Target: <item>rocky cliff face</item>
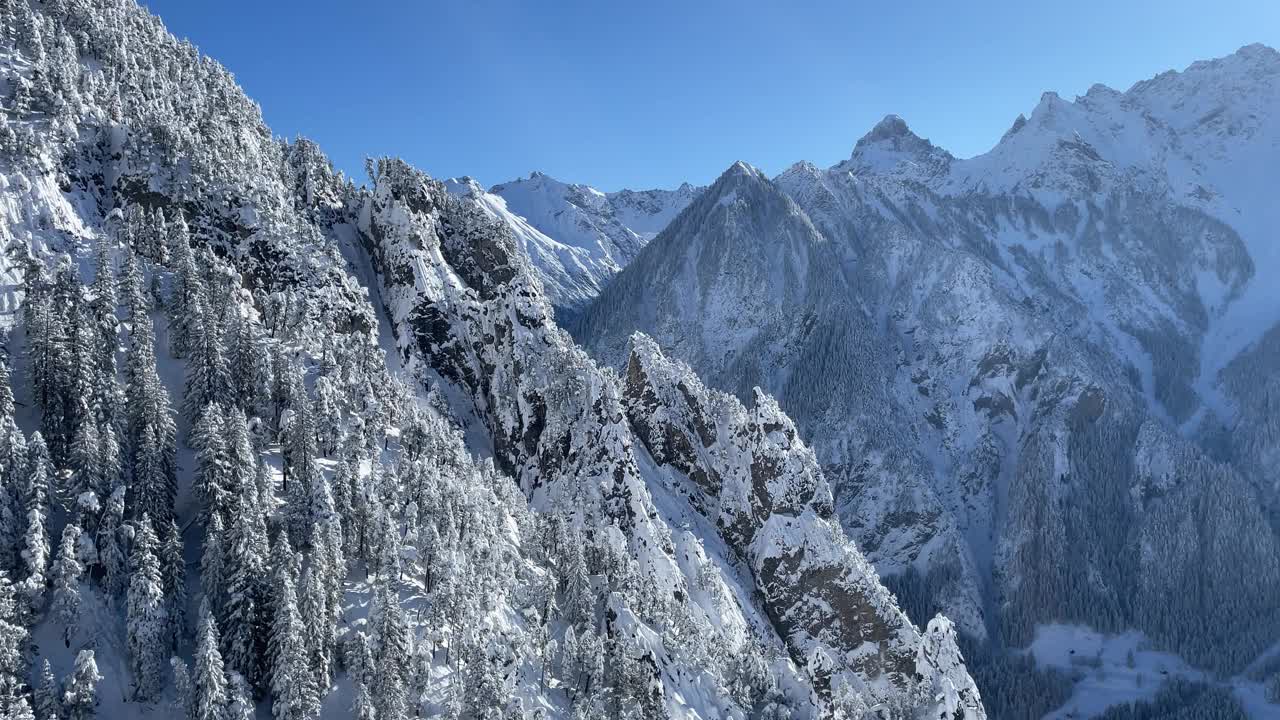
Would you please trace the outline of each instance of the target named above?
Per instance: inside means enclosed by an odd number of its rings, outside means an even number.
[[[605,193],[585,185],[563,183],[537,171],[528,177],[485,189],[472,179],[449,180],[446,184],[453,193],[475,200],[488,215],[507,224],[542,281],[545,295],[563,318],[570,317],[605,286],[645,245],[703,190],[685,183],[675,190],[624,191]]]

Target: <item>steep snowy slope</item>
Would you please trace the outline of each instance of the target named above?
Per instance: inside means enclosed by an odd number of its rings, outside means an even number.
[[[828,520],[831,499],[820,470],[784,415],[767,398],[758,398],[754,418],[728,397],[718,396],[724,438],[735,440],[713,456],[671,458],[654,430],[635,436],[635,427],[675,421],[688,411],[705,418],[702,402],[695,407],[623,404],[627,399],[648,397],[642,386],[623,388],[616,376],[598,369],[550,320],[550,309],[506,225],[485,220],[482,210],[449,195],[444,187],[397,161],[383,161],[359,224],[382,280],[381,295],[396,330],[398,347],[410,367],[423,365],[469,395],[493,438],[496,461],[518,479],[537,507],[568,508],[586,523],[615,526],[640,564],[639,571],[663,593],[687,597],[671,554],[671,532],[653,498],[667,476],[677,489],[698,477],[708,498],[694,505],[734,556],[748,562],[764,610],[822,700],[849,705],[884,703],[906,717],[934,708],[969,718],[983,715],[974,687],[957,663],[949,622],[939,617],[923,638],[894,605],[858,552]],[[662,364],[664,381],[653,393],[704,392],[688,370]],[[640,356],[665,363],[642,338]]]
[[[0,703],[8,715],[61,694],[41,682],[40,662],[49,659],[54,685],[66,677],[68,712],[81,712],[97,690],[100,717],[415,717],[825,717],[877,707],[892,718],[985,718],[948,619],[913,626],[833,520],[828,483],[788,417],[763,394],[750,409],[713,391],[639,337],[628,380],[597,366],[553,323],[551,306],[513,231],[482,198],[460,197],[396,159],[379,160],[367,191],[346,183],[312,142],[278,142],[228,74],[130,1],[30,3],[0,4],[0,89],[5,99],[0,138],[0,220],[13,330],[5,338],[23,404],[0,402],[0,520],[8,550],[0,560],[19,592],[15,603],[0,589]],[[661,440],[705,425],[717,433],[704,456],[675,455]],[[639,193],[619,201],[617,213],[640,225],[663,211]],[[48,541],[77,526],[84,534],[49,553]],[[36,427],[50,439],[48,457],[37,449]]]
[[[495,186],[486,192],[471,178],[449,181],[450,191],[475,198],[490,215],[507,223],[530,258],[553,305],[569,315],[599,293],[600,289],[648,242],[702,191],[686,183],[674,190],[622,191],[607,194],[585,185],[563,183],[536,171],[528,177]]]
[[[1277,244],[1265,188],[1276,187],[1280,55],[1253,45],[1231,56],[1164,75],[1121,93],[1098,87],[1072,104],[1048,94],[1029,119],[1020,118],[991,153],[969,160],[955,159],[890,116],[858,142],[850,159],[826,171],[801,162],[772,181],[757,176],[749,195],[736,188],[734,167],[637,257],[581,316],[574,333],[609,363],[622,368],[626,338],[643,330],[717,386],[744,397],[755,383],[773,392],[813,445],[830,478],[843,524],[915,613],[942,607],[971,635],[1022,646],[1036,623],[1058,619],[1090,623],[1104,630],[1137,627],[1194,663],[1224,672],[1239,670],[1279,637],[1277,541],[1265,508],[1274,507],[1275,425],[1271,404],[1245,389],[1275,374],[1273,344],[1257,341],[1280,320],[1280,294],[1268,274]],[[807,265],[821,247],[822,271]],[[1173,618],[1202,618],[1193,628]]]

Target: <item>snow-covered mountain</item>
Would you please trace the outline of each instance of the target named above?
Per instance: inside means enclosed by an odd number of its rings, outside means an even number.
[[[580,317],[574,333],[608,364],[625,367],[627,337],[643,331],[711,383],[749,401],[754,385],[773,393],[814,448],[831,481],[841,522],[911,610],[923,616],[940,607],[969,635],[1004,646],[1025,647],[1038,624],[1065,620],[1109,631],[1132,627],[1196,665],[1226,674],[1237,673],[1280,639],[1280,566],[1274,521],[1280,441],[1274,394],[1280,332],[1280,249],[1272,190],[1280,185],[1280,53],[1257,45],[1116,91],[1098,85],[1072,103],[1047,93],[1029,117],[1020,117],[990,153],[961,160],[912,133],[902,118],[887,117],[857,143],[850,159],[826,170],[801,162],[772,180],[741,163],[732,167],[631,262]]]
[[[586,185],[564,183],[536,171],[527,178],[497,185],[486,191],[473,178],[448,180],[449,191],[475,199],[489,215],[508,224],[541,280],[547,296],[563,316],[569,316],[599,293],[600,289],[703,190],[685,183],[675,190],[601,192]]]
[[[6,319],[0,389],[0,707],[5,717],[337,718],[483,717],[863,718],[982,720],[986,715],[945,616],[913,625],[835,519],[827,478],[793,422],[762,392],[747,405],[711,389],[642,334],[629,339],[625,377],[597,365],[556,324],[534,261],[490,194],[458,193],[393,158],[373,162],[367,189],[343,179],[313,142],[276,140],[230,74],[129,0],[0,3],[0,234]],[[619,194],[605,216],[626,223],[637,242],[659,223],[669,197]]]

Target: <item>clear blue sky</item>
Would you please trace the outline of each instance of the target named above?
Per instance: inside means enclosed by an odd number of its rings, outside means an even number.
[[[537,170],[604,189],[663,187],[710,181],[735,160],[747,160],[773,175],[802,158],[826,166],[846,157],[855,141],[886,113],[900,114],[916,132],[962,157],[987,151],[1020,113],[1032,109],[1045,89],[1071,99],[1097,81],[1122,89],[1166,69],[1182,69],[1194,60],[1222,56],[1252,41],[1280,47],[1280,0],[1082,0],[1048,3],[1020,0],[832,2],[480,0],[423,1],[351,0],[143,0],[169,27],[227,66],[261,106],[276,134],[315,138],[342,169],[362,180],[365,155],[398,154],[438,178],[468,174],[490,185]]]

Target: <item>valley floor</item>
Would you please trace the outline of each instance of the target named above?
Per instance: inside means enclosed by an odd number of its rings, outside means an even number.
[[[1141,632],[1131,631],[1116,635],[1106,635],[1083,626],[1053,624],[1037,626],[1034,642],[1025,650],[1034,656],[1038,665],[1074,674],[1077,678],[1071,697],[1064,705],[1044,716],[1043,720],[1081,720],[1095,716],[1118,704],[1152,699],[1166,682],[1176,678],[1197,682],[1207,682],[1231,690],[1251,719],[1264,720],[1280,716],[1280,707],[1266,701],[1264,683],[1252,680],[1243,674],[1221,681],[1214,680],[1210,674],[1192,667],[1177,655],[1152,649],[1146,637]]]

